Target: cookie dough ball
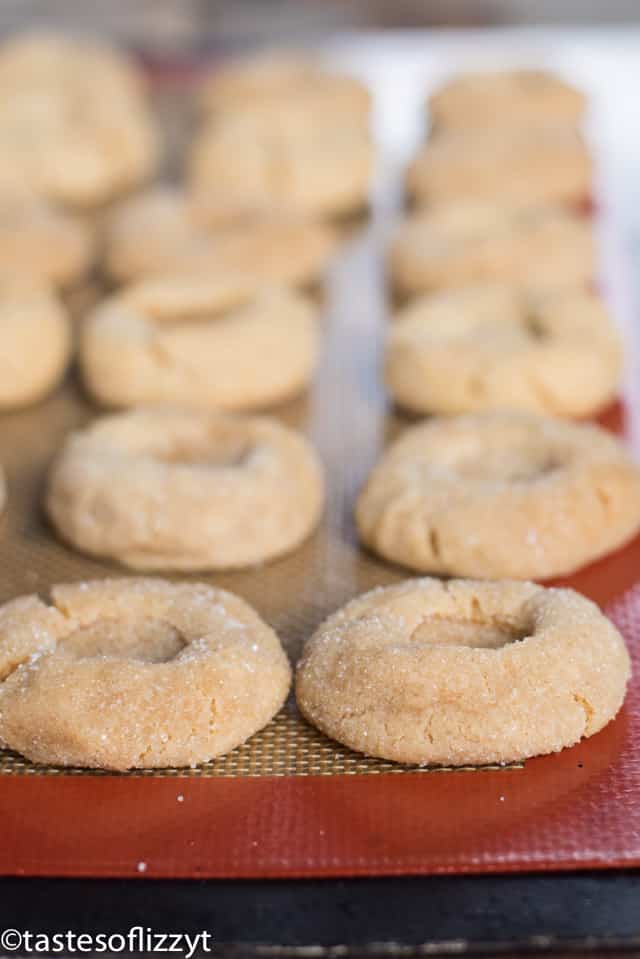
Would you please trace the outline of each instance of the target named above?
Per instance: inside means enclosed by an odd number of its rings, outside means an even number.
[[[224,114],[244,112],[258,113],[262,110],[283,105],[292,100],[303,99],[307,102],[326,104],[335,115],[342,114],[355,122],[367,124],[370,110],[370,96],[368,90],[355,78],[326,69],[318,62],[298,54],[271,52],[243,59],[234,60],[212,71],[203,81],[200,100],[203,111],[213,116]]]
[[[196,139],[190,160],[191,184],[199,205],[213,218],[226,218],[254,211],[284,210],[304,215],[339,216],[359,211],[368,204],[373,164],[373,147],[369,126],[369,94],[356,81],[326,74],[312,66],[271,65],[268,61],[214,75],[204,99],[210,103],[210,117]]]
[[[267,724],[284,703],[290,684],[290,666],[277,636],[242,598],[203,584],[176,584],[160,580],[132,578],[53,586],[50,606],[34,595],[22,597],[0,607],[0,740],[36,763],[114,769],[194,766],[231,750]]]
[[[486,201],[509,205],[530,206],[541,203],[558,203],[578,207],[590,198],[592,191],[592,166],[588,149],[576,130],[561,128],[507,132],[462,133],[444,134],[429,140],[410,166],[407,175],[407,191],[411,199],[422,207],[469,201]]]
[[[82,279],[90,269],[94,252],[93,233],[90,225],[80,218],[55,208],[26,190],[6,190],[0,177],[0,273],[39,278],[61,288],[65,288]]]
[[[394,289],[402,296],[493,281],[517,283],[538,293],[570,288],[592,283],[596,272],[593,227],[587,218],[551,207],[537,207],[525,210],[505,208],[497,204],[467,203],[421,212],[407,219],[400,227],[390,248],[389,267]]]
[[[354,600],[324,623],[307,644],[297,672],[296,693],[301,712],[325,734],[365,754],[405,763],[452,765],[508,763],[558,751],[598,732],[615,717],[624,700],[631,665],[622,637],[593,603],[570,589],[546,589],[531,583],[422,579],[375,590]]]
[[[400,406],[419,413],[457,413],[492,409],[511,408],[571,417],[589,416],[614,399],[622,373],[622,351],[619,337],[599,296],[585,289],[538,298],[506,284],[466,288],[418,298],[400,312],[387,337],[385,361],[385,380],[390,393]]]
[[[569,573],[623,545],[640,530],[640,469],[633,463],[622,444],[614,436],[596,425],[576,424],[531,414],[504,411],[434,419],[407,430],[388,450],[373,471],[357,501],[356,518],[362,542],[386,559],[418,571],[485,578],[543,579]]]
[[[105,233],[105,258],[107,272],[119,282],[127,282],[162,272],[202,272],[211,276],[238,273],[260,282],[305,285],[316,281],[325,269],[338,243],[337,233],[329,224],[293,215],[256,215],[224,224],[211,224],[184,192],[172,187],[157,187],[121,204],[107,219]]]
[[[445,131],[483,131],[494,129],[504,132],[515,129],[530,130],[535,127],[558,126],[575,127],[581,122],[585,109],[585,99],[582,93],[556,75],[543,70],[519,70],[464,73],[450,80],[432,95],[428,104],[431,126],[438,133]]]
[[[0,51],[0,144],[4,158],[23,171],[34,190],[49,200],[74,206],[95,207],[145,179],[155,167],[157,154],[156,138],[140,76],[126,59],[102,46],[52,34],[35,34],[17,38],[5,44]]]
[[[319,522],[324,497],[322,469],[316,454],[304,438],[272,419],[232,417],[226,414],[189,412],[162,408],[134,411],[103,418],[67,439],[50,473],[46,501],[47,513],[63,539],[87,553],[114,558],[133,568],[195,570],[241,568],[269,560],[295,549]]]
[[[0,410],[23,406],[36,402],[49,393],[61,380],[70,359],[71,341],[69,320],[63,307],[53,292],[45,285],[14,277],[0,276]]]
[[[100,304],[85,322],[80,345],[80,363],[86,388],[99,403],[109,406],[131,406],[156,403],[171,403],[199,408],[250,409],[274,405],[302,391],[312,376],[318,352],[317,309],[306,298],[282,288],[253,289],[243,281],[228,278],[220,281],[206,277],[168,277],[144,281]]]

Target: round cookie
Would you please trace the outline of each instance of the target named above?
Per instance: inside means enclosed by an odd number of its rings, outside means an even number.
[[[317,310],[307,299],[283,288],[253,289],[242,280],[168,276],[144,281],[103,302],[88,317],[81,336],[80,361],[84,381],[91,395],[101,404],[115,406],[168,403],[204,408],[247,409],[271,406],[301,391],[312,376],[318,352]]]
[[[156,138],[140,76],[128,61],[105,47],[53,34],[37,34],[19,37],[0,48],[0,143],[4,159],[22,171],[35,192],[57,203],[91,207],[101,204],[146,178],[155,166],[157,155]]]
[[[38,401],[52,390],[62,378],[71,356],[71,340],[69,320],[60,302],[47,285],[13,276],[0,276],[0,410],[23,406]]]
[[[169,187],[157,187],[123,203],[107,217],[105,233],[105,266],[110,275],[119,282],[127,282],[160,272],[202,272],[212,276],[239,273],[261,282],[303,285],[316,281],[327,265],[338,243],[337,233],[329,224],[288,214],[253,216],[228,223],[211,224],[182,191]]]
[[[484,131],[491,129],[506,131],[514,129],[529,130],[536,127],[558,126],[575,127],[581,122],[585,108],[585,98],[582,93],[556,75],[540,70],[519,69],[519,70],[473,72],[460,74],[441,86],[429,99],[428,107],[431,126],[437,133],[444,131]]]
[[[407,430],[385,453],[368,480],[357,501],[356,520],[362,542],[388,560],[419,571],[482,578],[542,579],[569,573],[623,545],[640,530],[640,469],[633,463],[623,445],[614,436],[593,424],[577,424],[521,412],[500,411],[434,419]]]
[[[269,722],[284,702],[290,685],[290,666],[277,636],[242,598],[203,584],[176,584],[161,580],[132,578],[53,586],[51,606],[34,595],[22,597],[0,607],[0,740],[32,761],[54,765],[114,769],[194,766],[233,749]]]
[[[146,409],[101,418],[85,430],[69,435],[50,472],[46,500],[47,513],[62,538],[86,553],[114,558],[133,568],[194,570],[241,568],[272,559],[296,548],[318,523],[324,499],[323,473],[318,457],[304,438],[275,420],[163,409]]]
[[[293,100],[302,99],[311,104],[326,103],[335,115],[339,113],[351,117],[354,122],[367,123],[370,109],[370,96],[368,90],[353,77],[323,68],[319,63],[307,57],[289,53],[271,52],[243,59],[237,59],[217,68],[204,78],[201,89],[201,106],[206,113],[215,116],[227,113],[259,112],[266,107],[281,106]]]
[[[21,275],[30,278],[37,277],[58,287],[66,287],[82,279],[89,269],[93,258],[93,238],[90,226],[77,216],[55,209],[48,204],[25,191],[4,189],[4,182],[0,190],[0,273]]]
[[[592,602],[572,590],[545,589],[532,583],[424,579],[405,582],[360,596],[328,619],[308,642],[297,671],[296,694],[301,713],[328,736],[366,754],[404,763],[450,765],[508,763],[560,750],[598,732],[615,717],[623,702],[631,666],[623,638]]]
[[[592,189],[592,166],[589,152],[584,141],[574,129],[560,128],[541,130],[537,129],[511,132],[496,131],[444,134],[429,140],[421,149],[408,169],[406,181],[408,196],[421,207],[468,201],[494,202],[500,204],[530,206],[541,203],[559,203],[578,207],[591,197]]]
[[[333,217],[356,213],[367,206],[373,169],[374,153],[371,135],[365,122],[335,108],[332,97],[300,95],[283,100],[266,101],[259,109],[227,113],[206,123],[195,140],[190,159],[190,183],[195,202],[213,220],[284,211],[296,215]]]
[[[622,352],[620,339],[599,296],[585,289],[561,293],[538,299],[509,285],[488,285],[425,295],[412,302],[399,313],[387,336],[385,359],[385,379],[389,392],[398,405],[418,413],[456,413],[505,408],[521,409],[567,417],[583,417],[600,410],[615,397],[622,370]]]
[[[516,282],[538,294],[592,283],[596,270],[593,230],[589,219],[550,207],[538,207],[522,210],[485,203],[463,203],[418,213],[409,218],[400,226],[390,247],[389,266],[392,283],[397,293],[402,296],[487,282]]]

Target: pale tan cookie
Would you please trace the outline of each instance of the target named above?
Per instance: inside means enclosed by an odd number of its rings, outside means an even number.
[[[49,476],[46,509],[60,536],[84,552],[114,558],[137,569],[224,569],[245,567],[274,558],[295,549],[318,523],[324,499],[322,467],[314,451],[303,437],[274,420],[157,408],[129,412],[100,419],[83,431],[69,435]]]
[[[616,716],[623,702],[630,673],[630,660],[622,637],[591,601],[569,589],[545,589],[532,583],[424,579],[408,581],[361,595],[328,619],[308,642],[297,671],[296,692],[299,707],[307,719],[332,738],[366,754],[405,763],[451,765],[507,763],[560,750],[598,732]]]
[[[0,187],[0,272],[39,278],[60,287],[67,287],[83,278],[91,266],[94,252],[93,232],[89,224],[79,217],[57,209],[27,191],[19,190],[5,190]]]
[[[203,211],[199,211],[182,190],[166,186],[155,188],[124,202],[107,217],[105,233],[105,266],[110,275],[120,282],[132,281],[159,272],[205,272],[211,276],[238,273],[265,282],[305,285],[319,278],[339,242],[336,231],[327,223],[292,215],[258,215],[223,224],[208,224]]]
[[[390,249],[389,266],[393,286],[400,295],[407,296],[423,292],[493,281],[518,283],[538,293],[592,283],[596,272],[593,228],[588,219],[556,208],[543,206],[523,210],[486,203],[463,203],[429,211],[421,211],[401,224]]]
[[[370,109],[370,95],[367,89],[353,77],[327,69],[318,62],[299,54],[272,52],[242,59],[233,60],[211,71],[202,83],[200,100],[203,110],[210,114],[249,112],[256,113],[275,104],[280,105],[293,99],[304,98],[307,103],[326,103],[335,115],[341,113],[357,122],[367,123]]]
[[[390,394],[399,405],[419,413],[455,413],[504,408],[523,409],[560,416],[581,417],[595,413],[615,397],[622,373],[621,341],[598,294],[586,290],[575,290],[538,298],[509,285],[488,285],[424,295],[401,310],[386,339],[385,378]]]
[[[556,75],[545,71],[521,69],[517,70],[463,73],[444,84],[430,97],[428,106],[431,125],[437,132],[459,130],[469,132],[473,130],[484,131],[492,128],[497,130],[524,129],[550,125],[565,126],[577,126],[582,119],[585,109],[585,98],[582,93]]]
[[[4,275],[0,277],[0,409],[19,407],[36,402],[50,392],[61,379],[69,362],[71,353],[71,340],[69,319],[60,301],[46,283]]]
[[[338,216],[358,212],[368,204],[374,156],[371,134],[362,114],[336,108],[336,98],[324,94],[302,92],[298,95],[267,99],[259,108],[225,112],[206,123],[194,143],[190,161],[190,183],[196,202],[213,219],[225,219],[249,213],[277,210],[311,216]]]
[[[156,138],[139,74],[126,59],[102,46],[53,34],[36,34],[15,38],[0,49],[0,145],[4,158],[23,171],[31,186],[45,197],[60,203],[82,206],[96,206],[146,178],[155,166],[157,154]]]
[[[356,518],[362,542],[385,558],[418,571],[488,578],[544,579],[573,571],[623,545],[640,530],[640,469],[633,463],[623,445],[613,435],[595,425],[577,424],[527,413],[503,411],[433,419],[408,430],[386,452],[370,476],[357,501]]]
[[[312,376],[318,353],[317,308],[304,298],[283,288],[253,289],[242,280],[171,276],[143,281],[102,303],[85,321],[80,344],[80,365],[87,389],[98,402],[111,406],[129,406],[162,402],[203,408],[248,409],[271,406],[301,391]]]
[[[429,140],[420,150],[407,172],[407,193],[418,204],[431,206],[468,200],[532,206],[538,203],[557,203],[578,206],[591,198],[592,189],[592,164],[585,142],[575,130],[563,128],[509,132],[495,131],[445,134]]]
[[[204,584],[176,584],[161,580],[132,578],[53,586],[51,606],[34,595],[21,597],[0,608],[0,740],[33,761],[52,765],[116,769],[194,766],[231,750],[269,722],[283,704],[290,685],[290,666],[277,636],[242,598]]]

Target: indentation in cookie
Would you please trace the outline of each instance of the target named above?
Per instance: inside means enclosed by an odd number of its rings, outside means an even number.
[[[214,467],[240,467],[245,465],[253,449],[252,445],[247,438],[229,434],[210,442],[196,441],[192,442],[183,438],[177,439],[171,448],[161,451],[154,457],[164,463],[191,466]]]
[[[510,448],[495,450],[477,451],[460,457],[455,464],[455,471],[459,476],[470,479],[491,482],[529,482],[555,471],[563,466],[560,457],[553,452],[543,448],[514,445]]]
[[[413,631],[410,637],[411,641],[436,646],[457,646],[471,648],[499,649],[509,644],[523,639],[531,633],[529,629],[516,627],[512,624],[495,621],[481,622],[459,618],[433,615],[424,618]]]
[[[102,657],[156,664],[170,662],[188,645],[185,639],[177,629],[165,620],[154,618],[137,618],[126,621],[105,617],[97,620],[72,632],[58,644],[65,653],[79,659],[89,659]]]

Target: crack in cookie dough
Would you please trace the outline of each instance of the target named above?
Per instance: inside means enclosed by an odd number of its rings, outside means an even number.
[[[397,293],[402,297],[484,283],[499,282],[518,284],[536,295],[592,284],[596,271],[592,224],[585,218],[550,206],[539,206],[529,209],[468,201],[417,213],[404,221],[399,228],[389,250],[389,266],[392,282]]]
[[[579,289],[536,299],[513,286],[487,285],[422,296],[399,313],[387,336],[385,360],[385,381],[392,396],[399,405],[416,412],[449,414],[489,409],[513,408],[569,417],[585,417],[598,411],[615,397],[622,373],[622,349],[619,337],[599,296]]]
[[[356,503],[356,521],[362,542],[386,559],[419,571],[487,578],[546,578],[571,572],[626,543],[640,529],[640,471],[616,437],[593,425],[575,424],[531,414],[501,411],[430,420],[406,431],[387,451],[370,476]]]
[[[212,277],[232,273],[251,278],[257,283],[309,284],[317,280],[327,265],[338,244],[338,233],[329,224],[287,213],[253,215],[221,223],[208,223],[206,212],[178,188],[157,187],[120,204],[108,217],[105,230],[105,254],[107,271],[120,282],[129,282],[162,272],[196,274],[200,273]]]
[[[69,436],[50,473],[45,508],[61,537],[86,553],[113,558],[139,569],[227,569],[248,566],[274,558],[296,548],[318,524],[324,500],[323,470],[316,454],[303,437],[274,420],[161,408],[135,411],[99,419],[87,429]]]
[[[362,595],[329,618],[307,642],[296,676],[296,696],[301,713],[325,734],[354,749],[369,755],[404,763],[446,765],[508,763],[559,750],[599,731],[615,716],[623,703],[631,665],[622,637],[592,602],[570,590],[546,589],[531,583],[452,580],[446,585],[435,579],[411,580]]]
[[[223,279],[177,275],[147,280],[103,302],[86,320],[80,346],[80,363],[85,384],[96,401],[109,406],[132,406],[150,403],[172,403],[199,408],[250,409],[274,405],[303,390],[314,372],[318,349],[317,309],[303,296],[280,287],[256,290],[242,280],[228,276]]]
[[[244,601],[230,593],[201,584],[173,584],[166,581],[136,578],[54,586],[51,606],[34,596],[18,598],[0,608],[0,740],[36,763],[116,769],[192,766],[229,751],[265,725],[282,706],[290,685],[290,666],[277,636]]]

